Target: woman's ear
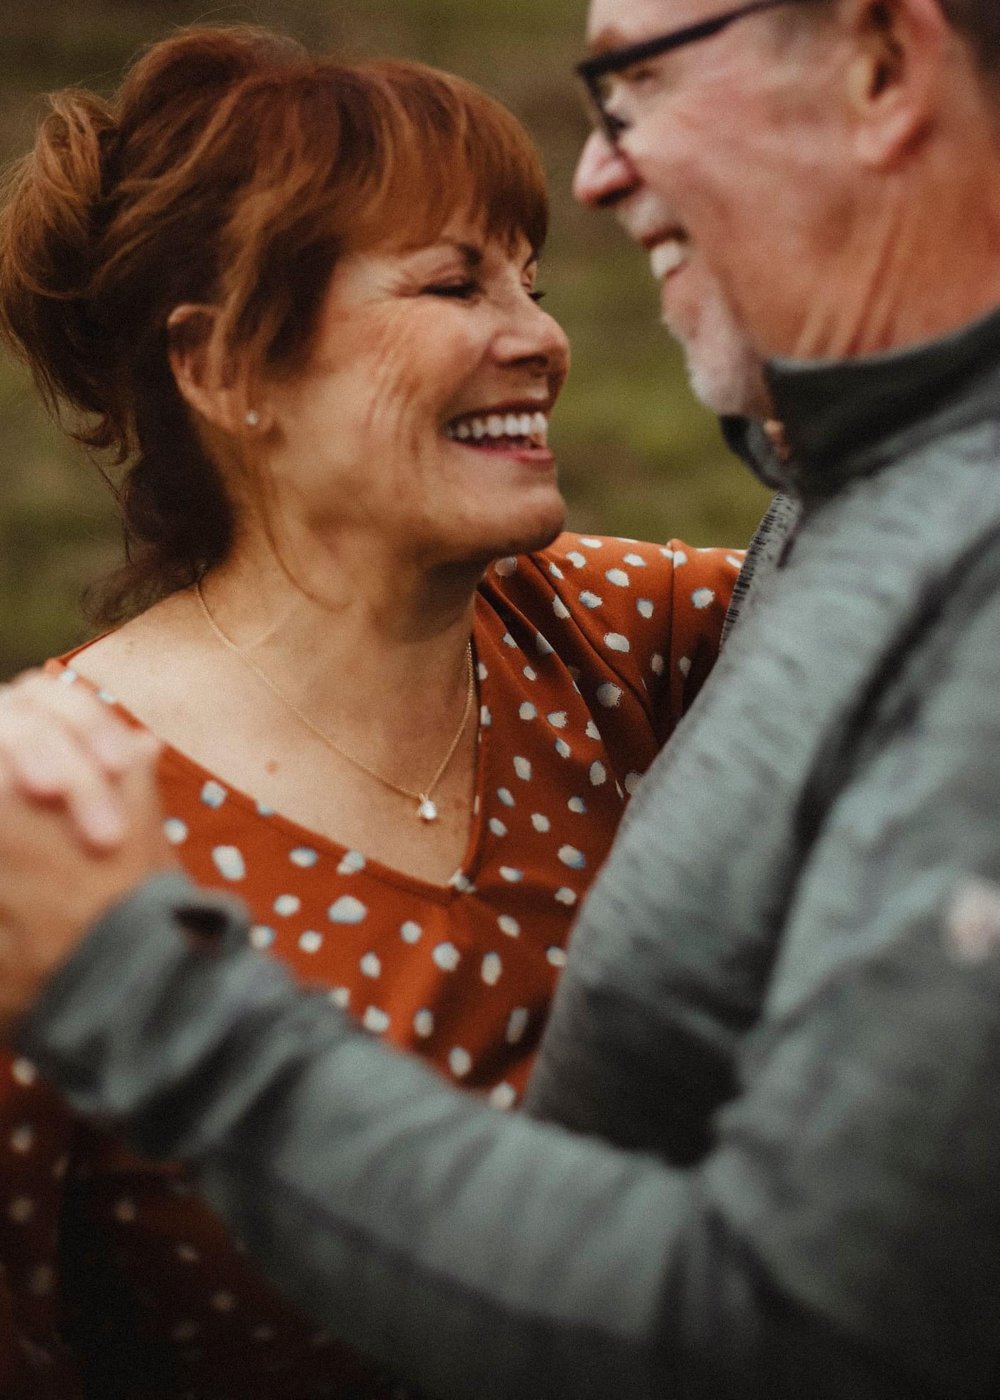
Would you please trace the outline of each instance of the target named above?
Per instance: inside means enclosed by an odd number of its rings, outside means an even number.
[[[220,344],[218,308],[205,304],[184,303],[174,308],[167,320],[168,357],[178,390],[185,401],[207,423],[233,436],[259,434],[266,429],[265,410],[260,404],[248,402],[246,382]]]

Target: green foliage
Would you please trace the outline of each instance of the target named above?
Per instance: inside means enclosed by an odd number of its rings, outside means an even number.
[[[585,128],[570,72],[582,43],[585,0],[507,0],[504,5],[478,5],[465,0],[342,0],[258,0],[254,3],[195,3],[191,0],[50,0],[13,8],[5,18],[0,70],[0,159],[27,150],[38,111],[37,93],[76,83],[110,92],[129,58],[142,46],[181,24],[257,22],[289,30],[313,47],[362,54],[388,52],[421,58],[477,80],[511,106],[535,133],[549,169],[553,195],[553,233],[541,274],[549,308],[567,328],[574,346],[574,367],[552,428],[574,527],[655,539],[681,536],[693,544],[745,544],[767,497],[723,448],[715,421],[690,399],[680,358],[658,325],[656,294],[642,258],[629,248],[611,222],[575,208],[569,192],[573,165]],[[23,370],[0,356],[0,676],[37,662],[88,634],[79,602],[83,587],[115,563],[117,534],[110,498],[93,463],[47,419]]]

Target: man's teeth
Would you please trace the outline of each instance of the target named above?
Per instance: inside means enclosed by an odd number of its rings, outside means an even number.
[[[547,443],[548,421],[547,415],[541,412],[511,413],[504,414],[469,415],[452,421],[446,428],[447,435],[460,441],[473,440],[478,442],[484,439],[528,439],[535,445],[544,447]]]
[[[654,279],[660,280],[684,265],[689,255],[689,245],[685,239],[671,238],[654,246],[650,251],[650,264]]]

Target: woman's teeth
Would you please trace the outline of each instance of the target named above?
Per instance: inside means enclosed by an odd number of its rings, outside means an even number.
[[[509,439],[522,440],[527,438],[534,446],[547,446],[548,418],[543,412],[501,413],[482,415],[471,414],[452,420],[445,429],[447,436],[460,441],[473,441]]]

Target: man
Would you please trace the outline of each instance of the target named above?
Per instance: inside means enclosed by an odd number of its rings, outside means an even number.
[[[489,1112],[373,1042],[238,945],[239,921],[165,874],[113,911],[45,987],[19,1041],[82,1110],[125,1119],[143,1149],[188,1159],[210,1199],[295,1299],[404,1376],[444,1397],[879,1397],[994,1397],[1000,1377],[1000,814],[1000,433],[1000,26],[993,0],[761,0],[721,14],[706,0],[592,0],[589,79],[601,126],[584,151],[577,184],[584,200],[609,206],[650,251],[667,321],[684,340],[695,386],[718,407],[780,418],[785,437],[767,472],[802,508],[767,550],[711,685],[634,800],[614,853],[581,918],[530,1098],[539,1122]],[[3,894],[8,1015],[17,1013],[83,922],[161,861],[147,802],[148,756],[133,758],[91,712],[64,710],[71,757],[25,782],[15,752],[36,710],[68,705],[32,682],[7,704],[0,753],[8,777],[0,853],[12,877]],[[72,800],[77,820],[103,846],[46,854],[60,818],[17,797],[30,786]],[[105,803],[117,796],[133,815],[134,837],[109,832]],[[89,745],[101,749],[104,784],[85,760]],[[662,819],[684,792],[685,826]]]

